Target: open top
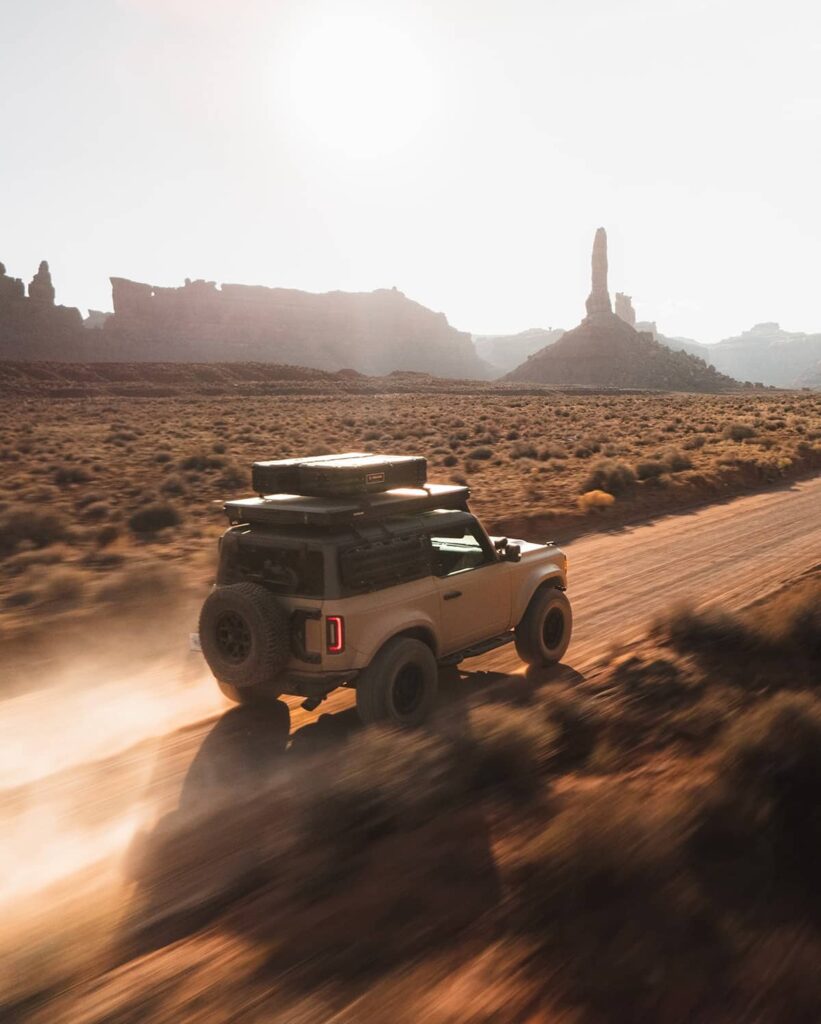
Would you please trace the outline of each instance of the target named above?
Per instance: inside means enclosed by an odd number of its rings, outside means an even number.
[[[232,525],[245,523],[272,526],[302,525],[322,527],[379,520],[395,516],[439,509],[459,509],[467,511],[467,504],[470,493],[468,486],[427,484],[418,488],[399,488],[368,495],[345,497],[325,497],[284,494],[275,494],[260,498],[239,499],[225,503],[225,512]]]

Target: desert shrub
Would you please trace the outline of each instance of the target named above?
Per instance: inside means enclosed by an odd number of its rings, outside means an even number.
[[[583,445],[579,445],[574,449],[574,453],[575,457],[581,459],[585,459],[591,457],[593,453],[591,449]]]
[[[675,1001],[685,995],[697,1003],[710,993],[714,977],[721,970],[720,937],[705,905],[684,870],[685,821],[671,810],[661,810],[613,783],[595,796],[577,796],[524,851],[511,874],[512,927],[563,966],[560,976],[572,1000],[593,1006],[608,1021],[690,1019]]]
[[[540,706],[545,719],[556,731],[556,767],[564,770],[583,765],[593,752],[602,727],[602,716],[593,701],[581,696],[574,690],[564,693],[548,693]]]
[[[230,461],[224,468],[216,482],[219,487],[225,488],[231,490],[245,488],[250,485],[250,475],[246,467]]]
[[[635,474],[631,467],[622,462],[610,459],[601,459],[592,466],[589,474],[581,488],[582,493],[599,490],[615,495],[623,494],[635,482]]]
[[[520,435],[519,431],[515,429],[510,429],[505,435],[506,440],[511,441],[515,441],[519,439]]]
[[[454,454],[449,454],[444,456],[442,460],[442,464],[447,467],[452,467],[458,463],[458,459]]]
[[[689,450],[695,450],[703,447],[706,439],[701,434],[696,434],[685,440],[683,444],[684,449]]]
[[[106,502],[100,501],[89,504],[82,514],[82,520],[92,523],[99,522],[108,517],[111,511],[109,506]]]
[[[538,451],[532,444],[526,443],[517,443],[512,446],[510,453],[510,459],[517,459],[526,458],[535,459],[538,457]]]
[[[643,481],[658,478],[668,471],[668,466],[662,461],[655,459],[650,459],[639,462],[636,466],[636,475],[638,479]]]
[[[692,468],[692,460],[675,448],[671,448],[664,452],[664,462],[670,472],[674,473],[683,471]]]
[[[780,593],[762,609],[752,613],[752,622],[766,647],[779,654],[793,654],[810,659],[821,660],[821,578],[816,577]]]
[[[55,484],[59,486],[66,486],[75,484],[88,483],[92,478],[88,471],[83,466],[61,465],[54,468],[52,478]]]
[[[154,457],[154,461],[159,464],[162,464],[170,462],[172,457],[170,453],[166,451],[158,451]]]
[[[444,741],[421,733],[398,732],[374,727],[337,755],[334,773],[316,779],[310,791],[302,819],[303,837],[312,844],[323,844],[343,855],[354,854],[373,841],[390,833],[415,827],[454,805],[463,790],[454,748]]]
[[[740,441],[754,437],[756,433],[755,429],[746,423],[734,422],[724,427],[722,434],[723,438],[727,440]]]
[[[128,521],[129,528],[136,534],[151,534],[162,529],[179,525],[181,519],[176,509],[170,504],[157,502],[147,505],[133,513]]]
[[[592,510],[606,508],[612,506],[615,502],[615,497],[611,494],[601,490],[593,490],[582,494],[577,498],[577,502],[580,508],[586,512]]]
[[[468,788],[479,791],[497,789],[515,797],[534,797],[543,785],[544,776],[554,767],[559,751],[558,730],[529,709],[495,704],[476,708],[470,713],[469,732],[458,740],[460,769],[466,773]]]
[[[96,531],[94,538],[95,543],[100,547],[106,547],[115,541],[120,536],[120,530],[115,524],[106,524]]]
[[[186,494],[188,490],[184,481],[180,475],[173,473],[165,477],[160,487],[161,494],[179,496]]]
[[[194,470],[200,472],[219,469],[225,465],[226,459],[222,456],[211,453],[201,452],[191,455],[181,460],[178,464],[182,470]]]
[[[658,629],[676,649],[685,653],[705,653],[748,650],[755,640],[745,624],[734,614],[712,609],[697,610],[685,604],[676,608],[658,623]]]
[[[493,454],[492,450],[488,447],[484,446],[480,446],[471,450],[468,454],[468,459],[484,461],[491,459]]]
[[[565,459],[568,457],[566,451],[561,447],[554,445],[549,445],[539,451],[538,458],[542,461],[546,461],[552,459]]]
[[[100,604],[108,604],[130,607],[144,606],[153,608],[177,597],[183,589],[181,578],[178,570],[170,566],[155,562],[129,564],[125,571],[107,576],[104,582],[97,591],[95,597]]]
[[[821,818],[814,810],[821,785],[821,703],[809,694],[780,694],[736,719],[725,732],[714,784],[701,794],[697,809],[697,828],[692,841],[694,859],[703,864],[708,877],[719,864],[731,865],[727,880],[713,877],[714,885],[730,883],[729,897],[738,899],[748,911],[768,912],[775,899],[791,891],[819,909],[817,862],[821,841]]]
[[[686,606],[680,606],[658,624],[660,630],[674,647],[685,652],[721,654],[743,661],[767,656],[774,659],[796,658],[803,659],[821,659],[821,580],[809,580],[805,584],[784,592],[768,603],[765,609],[736,614],[710,609],[698,611]]]
[[[0,555],[5,555],[11,552],[23,542],[27,542],[37,547],[47,546],[65,538],[67,534],[68,524],[64,517],[58,513],[28,508],[24,509],[19,508],[3,513],[0,517]]]

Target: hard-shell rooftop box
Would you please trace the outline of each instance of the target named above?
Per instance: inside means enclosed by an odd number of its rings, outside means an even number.
[[[397,488],[422,487],[427,480],[427,465],[424,457],[379,455],[363,453],[347,453],[339,455],[253,464],[253,488],[260,495],[280,493],[324,497],[354,496],[381,492]]]
[[[227,502],[224,507],[229,520],[233,524],[245,523],[271,527],[290,526],[328,527],[378,521],[382,519],[440,509],[467,511],[467,504],[470,492],[466,486],[430,484],[423,489],[397,489],[368,496],[342,496],[334,498],[280,494],[259,498],[247,498]]]

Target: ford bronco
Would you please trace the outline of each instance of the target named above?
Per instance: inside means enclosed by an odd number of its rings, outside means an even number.
[[[198,643],[223,693],[239,704],[270,700],[284,694],[301,696],[312,710],[337,686],[355,687],[358,712],[365,723],[384,721],[411,726],[423,722],[435,705],[439,666],[453,664],[512,642],[524,663],[546,665],[561,660],[571,639],[572,613],[566,590],[567,558],[554,543],[536,544],[490,536],[469,509],[467,486],[425,484],[425,460],[349,453],[341,456],[254,464],[254,482],[260,496],[225,503],[230,527],[220,540],[217,582],[201,608]],[[267,487],[284,483],[292,493],[264,493]]]

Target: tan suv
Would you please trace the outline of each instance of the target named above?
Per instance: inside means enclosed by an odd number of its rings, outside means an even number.
[[[557,546],[491,538],[468,508],[467,487],[429,484],[372,493],[331,496],[279,494],[228,502],[225,507],[232,526],[221,538],[217,582],[202,608],[199,626],[200,647],[224,694],[241,703],[269,700],[285,693],[305,697],[304,706],[312,710],[337,686],[355,687],[358,711],[363,721],[418,725],[428,716],[436,701],[439,665],[453,664],[513,641],[522,660],[534,666],[560,661],[570,642],[573,615],[565,592],[567,559]]]

